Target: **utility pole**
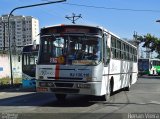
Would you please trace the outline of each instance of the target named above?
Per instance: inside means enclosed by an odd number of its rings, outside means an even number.
[[[80,18],[82,18],[81,14],[77,15],[76,16],[73,12],[72,15],[73,16],[68,16],[64,17],[67,18],[67,19],[72,21],[73,25],[74,24],[76,23],[74,22]]]
[[[134,35],[133,36],[135,44],[137,48],[137,55],[139,59],[139,41],[137,40],[138,36],[136,31],[134,31]]]

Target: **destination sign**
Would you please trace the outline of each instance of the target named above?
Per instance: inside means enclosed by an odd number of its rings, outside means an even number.
[[[65,33],[89,33],[89,29],[76,28],[65,28],[64,32],[65,30]]]
[[[69,33],[88,33],[101,34],[102,32],[99,28],[86,26],[80,26],[76,25],[78,26],[74,26],[70,25],[72,26],[68,25],[69,26],[65,25],[67,26],[63,25],[65,26],[58,26],[52,27],[41,29],[41,33],[44,34],[54,34],[58,33],[56,34]]]

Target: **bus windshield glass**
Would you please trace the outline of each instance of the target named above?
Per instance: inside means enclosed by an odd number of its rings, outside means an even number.
[[[22,60],[23,58],[22,63],[22,72],[27,75],[33,77],[35,77],[36,65],[37,58],[38,54],[38,51],[33,51],[35,52],[24,52],[22,56]]]
[[[42,36],[41,37],[41,47],[39,60],[39,64],[60,64],[79,65],[94,65],[98,64],[101,60],[102,59],[101,52],[101,43],[102,41],[100,37],[96,36],[73,35],[56,36],[50,35],[44,35]]]

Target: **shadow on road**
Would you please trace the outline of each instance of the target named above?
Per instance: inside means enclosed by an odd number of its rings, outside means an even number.
[[[25,93],[17,96],[13,95],[10,96],[12,97],[5,97],[6,94],[1,94],[0,97],[2,97],[2,95],[4,95],[4,98],[1,98],[0,100],[0,106],[40,106],[40,105],[45,103],[47,99],[45,101],[45,98],[49,96],[51,97],[50,95],[46,94],[44,95],[39,93],[35,93],[25,94]],[[53,98],[52,99],[53,101]]]
[[[0,106],[34,106],[51,107],[86,107],[90,106],[95,103],[93,102],[89,102],[87,97],[85,96],[81,96],[69,95],[65,101],[61,102],[57,101],[53,93],[40,93],[30,92],[22,93],[14,95],[15,92],[12,93],[8,92],[10,93],[10,97],[6,97],[6,95],[9,95],[5,91],[4,93],[0,93]]]
[[[94,102],[90,102],[90,98],[88,96],[78,95],[71,95],[67,96],[66,100],[62,101],[57,101],[57,100],[46,104],[42,106],[47,107],[88,107],[96,103]]]
[[[119,90],[115,92],[114,93],[111,97],[111,102],[107,103],[103,101],[98,97],[96,97],[90,98],[89,96],[77,95],[68,95],[65,101],[61,101],[61,102],[56,99],[53,93],[37,93],[36,94],[35,89],[22,89],[16,88],[18,89],[7,89],[2,91],[1,89],[0,94],[0,106],[33,106],[50,107],[88,107],[97,103],[102,104],[109,106],[126,105],[130,104],[141,105],[147,105],[152,103],[138,103],[130,102],[126,93],[125,96],[127,101],[121,102],[114,102],[116,95],[123,91],[123,89]],[[137,86],[136,84],[135,86]]]
[[[36,88],[29,88],[15,87],[7,87],[9,88],[1,89],[0,88],[0,92],[17,92],[15,93],[22,92],[36,92]]]
[[[44,105],[44,106],[57,107],[85,107],[90,106],[96,103],[103,104],[111,104],[109,101],[109,103],[105,101],[103,101],[103,98],[99,96],[92,96],[76,95],[69,95],[66,100],[62,102],[60,101],[55,101]],[[119,90],[113,93],[111,97],[111,100],[113,96],[114,98],[114,94],[115,95],[124,90],[125,89],[120,89],[122,90]]]

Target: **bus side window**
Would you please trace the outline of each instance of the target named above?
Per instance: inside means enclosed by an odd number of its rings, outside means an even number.
[[[107,45],[106,50],[106,64],[108,65],[110,61],[111,53],[110,49]]]

